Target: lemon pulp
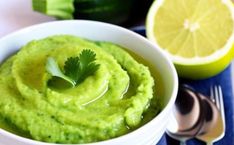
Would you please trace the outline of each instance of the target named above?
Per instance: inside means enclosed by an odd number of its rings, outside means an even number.
[[[186,69],[190,69],[196,65],[202,65],[212,63],[221,59],[232,53],[231,49],[233,45],[234,41],[234,9],[233,5],[230,0],[156,0],[152,5],[148,13],[146,24],[147,37],[152,41],[159,47],[166,51],[172,60],[176,65],[186,65],[189,67],[185,68],[185,72],[186,74]],[[229,56],[228,60],[225,60],[225,63],[229,63],[233,56]],[[218,72],[218,68],[217,67],[216,72],[211,72],[212,76]],[[180,69],[179,72],[183,73]],[[227,66],[227,64],[221,64]],[[199,67],[195,68],[199,70]],[[224,68],[222,65],[222,69]],[[188,76],[188,74],[184,75]]]

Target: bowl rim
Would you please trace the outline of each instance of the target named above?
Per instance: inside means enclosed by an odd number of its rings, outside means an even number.
[[[165,113],[169,113],[175,102],[178,90],[178,85],[179,81],[178,80],[178,76],[174,65],[167,54],[162,50],[155,45],[146,38],[137,33],[132,31],[129,29],[119,26],[116,25],[103,22],[96,21],[90,20],[62,20],[58,21],[55,21],[32,25],[19,30],[9,34],[1,38],[0,39],[0,44],[5,40],[15,36],[24,34],[28,31],[32,31],[35,29],[41,29],[39,28],[44,27],[47,25],[55,25],[59,23],[65,23],[63,24],[70,23],[87,23],[95,25],[100,25],[107,26],[114,29],[124,31],[132,35],[131,36],[131,37],[135,37],[145,43],[148,43],[149,46],[153,48],[160,53],[163,57],[170,68],[173,80],[173,85],[171,86],[174,86],[172,91],[171,96],[167,102],[164,107],[159,113],[157,116],[156,116],[151,120],[145,124],[136,129],[135,130],[121,136],[106,140],[102,141],[88,143],[82,144],[73,144],[76,145],[98,145],[103,143],[107,144],[121,139],[128,138],[129,136],[133,136],[141,130],[149,126],[153,125],[157,117],[158,118],[162,117]],[[50,143],[36,140],[28,138],[12,133],[1,128],[0,129],[0,134],[3,134],[10,137],[14,138],[19,141],[35,144],[48,145],[68,145],[66,144],[62,144]],[[2,63],[1,61],[0,64]]]

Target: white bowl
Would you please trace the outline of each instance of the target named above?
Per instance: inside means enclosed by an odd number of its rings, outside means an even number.
[[[168,116],[171,112],[176,98],[178,87],[178,77],[174,66],[167,56],[159,49],[145,38],[131,31],[121,27],[113,25],[100,22],[89,21],[81,20],[73,20],[69,21],[59,21],[46,23],[33,26],[23,29],[0,39],[0,63],[10,55],[14,53],[31,40],[38,39],[53,35],[60,34],[69,34],[87,38],[92,40],[107,41],[115,43],[127,48],[146,59],[148,61],[158,70],[161,75],[166,89],[164,98],[162,100],[165,106],[161,112],[153,119],[149,122],[138,129],[132,132],[117,138],[95,143],[90,143],[85,145],[154,145],[157,143],[164,133],[167,125],[170,118]],[[55,145],[50,143],[45,143],[22,137],[13,134],[2,129],[0,129],[0,145]]]

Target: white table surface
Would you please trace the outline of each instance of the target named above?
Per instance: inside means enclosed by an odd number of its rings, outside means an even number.
[[[31,5],[31,0],[0,0],[0,38],[10,33],[20,29],[28,26],[45,22],[54,21],[55,19],[33,11]],[[232,63],[232,77],[231,79],[233,83],[234,84],[234,60]],[[233,86],[233,95],[234,93],[234,85]]]
[[[33,11],[31,5],[31,0],[0,0],[0,37],[22,28],[25,27],[35,24],[51,21],[55,20],[53,19],[55,18],[49,17],[44,15]]]

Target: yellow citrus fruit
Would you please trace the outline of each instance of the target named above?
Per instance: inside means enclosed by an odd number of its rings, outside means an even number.
[[[158,47],[163,49],[172,60],[176,66],[179,76],[188,78],[197,79],[205,78],[213,76],[225,69],[234,57],[234,6],[230,0],[155,0],[153,3],[148,13],[146,21],[146,34],[149,40],[155,43]]]

